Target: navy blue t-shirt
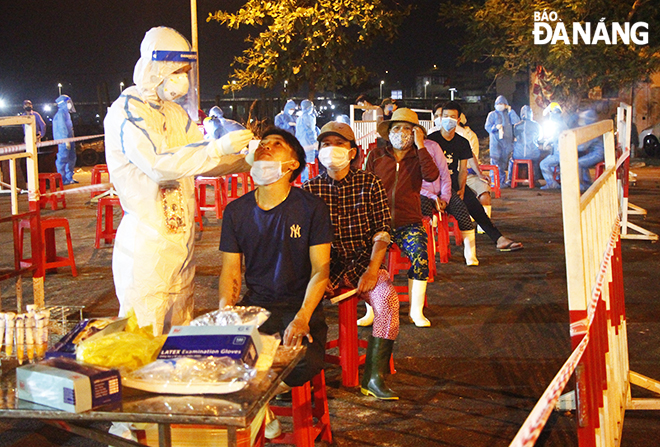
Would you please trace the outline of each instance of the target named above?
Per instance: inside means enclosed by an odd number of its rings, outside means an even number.
[[[266,211],[258,206],[255,199],[255,191],[250,192],[230,203],[224,211],[220,244],[220,251],[235,253],[243,253],[245,260],[245,280],[250,304],[266,307],[277,307],[285,309],[299,309],[304,299],[306,290],[311,274],[309,247],[332,242],[334,234],[328,208],[323,200],[301,189],[292,187],[287,198],[273,209]]]

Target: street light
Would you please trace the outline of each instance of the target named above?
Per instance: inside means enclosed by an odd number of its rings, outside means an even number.
[[[284,80],[284,90],[285,96],[287,92],[288,80]]]
[[[455,88],[450,88],[449,90],[450,92],[452,102],[453,101],[455,96],[455,92],[457,92],[457,89]]]
[[[121,81],[119,85],[120,87],[120,93],[124,92],[123,91],[124,85],[125,85],[123,81],[122,82]]]
[[[62,94],[62,84],[60,83],[58,83],[59,95],[60,97]]]
[[[381,80],[380,83],[380,99],[384,98],[383,97],[383,86],[385,81],[383,80]]]
[[[233,86],[232,89],[232,100],[235,100],[235,92]],[[235,85],[236,83],[236,82],[234,79],[232,82],[232,85]]]
[[[424,99],[428,98],[427,97],[427,86],[429,85],[429,81],[426,81],[424,87]]]

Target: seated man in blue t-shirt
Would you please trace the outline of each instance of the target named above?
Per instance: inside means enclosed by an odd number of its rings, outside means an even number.
[[[293,134],[281,129],[271,128],[265,132],[255,154],[251,173],[257,189],[230,203],[224,212],[220,245],[222,253],[222,268],[219,285],[220,307],[235,305],[240,300],[242,256],[245,258],[245,279],[247,290],[241,301],[241,305],[254,305],[266,308],[272,314],[259,330],[268,334],[281,333],[284,346],[307,344],[307,355],[284,381],[290,386],[303,385],[321,371],[324,361],[327,327],[321,303],[329,277],[330,253],[333,231],[328,208],[322,199],[301,189],[292,187],[291,183],[306,165],[304,150]]]

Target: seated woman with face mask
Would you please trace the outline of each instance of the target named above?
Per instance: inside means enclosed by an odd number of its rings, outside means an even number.
[[[361,393],[389,401],[398,398],[384,382],[384,376],[387,372],[394,342],[399,332],[399,304],[397,294],[382,263],[390,240],[390,230],[391,216],[386,192],[379,178],[372,174],[350,165],[360,163],[353,131],[349,125],[330,121],[321,130],[319,137],[319,161],[326,167],[326,172],[304,183],[303,188],[323,199],[329,207],[334,230],[335,239],[331,246],[330,290],[341,286],[356,288],[359,296],[372,306],[374,313],[372,334],[369,338],[364,375],[361,384]]]

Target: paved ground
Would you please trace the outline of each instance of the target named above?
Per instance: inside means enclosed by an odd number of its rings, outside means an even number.
[[[332,427],[336,446],[507,446],[544,389],[570,353],[562,224],[559,192],[522,189],[504,190],[501,198],[493,201],[493,218],[503,233],[526,244],[523,252],[498,253],[485,235],[477,236],[479,267],[465,267],[459,248],[452,247],[454,256],[448,265],[438,263],[439,274],[427,293],[430,306],[426,314],[434,324],[430,329],[418,329],[404,321],[395,349],[396,373],[389,382],[401,395],[399,402],[380,402],[361,396],[359,390],[341,388],[339,372],[334,365],[327,370]],[[48,304],[85,304],[87,316],[114,315],[118,308],[112,284],[111,267],[112,246],[94,250],[95,209],[88,204],[89,196],[77,195],[68,200],[66,210],[44,211],[43,216],[66,216],[71,224],[79,276],[73,279],[68,268],[46,277],[46,295]],[[660,245],[647,242],[624,241],[623,248],[631,369],[660,379],[660,305],[657,300],[656,283]],[[196,307],[199,313],[215,308],[217,300],[217,279],[220,269],[217,247],[220,233],[220,222],[210,217],[197,243]],[[33,421],[0,421],[0,446],[92,446],[99,445],[73,437]],[[631,202],[650,210],[643,226],[660,234],[660,168],[636,168],[639,179],[636,187],[631,188]],[[623,447],[658,445],[660,412],[628,412],[625,417]],[[543,446],[577,446],[575,422],[571,414],[554,413],[536,445]],[[9,309],[16,305],[12,282],[2,284],[2,308]],[[8,263],[9,236],[7,227],[0,229],[4,254],[0,263]],[[0,215],[9,214],[8,198],[0,196]],[[89,181],[89,173],[81,171],[75,176],[83,184]],[[336,308],[328,307],[331,322],[336,322]],[[368,329],[361,329],[361,337],[367,337]],[[27,284],[25,295],[29,298],[31,291]],[[402,305],[402,318],[408,309]]]

